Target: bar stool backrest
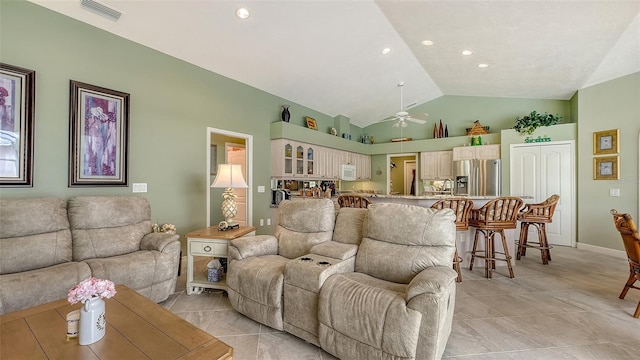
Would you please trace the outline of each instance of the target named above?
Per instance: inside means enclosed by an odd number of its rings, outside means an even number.
[[[337,201],[339,206],[340,207],[367,208],[371,202],[369,199],[363,196],[352,194],[343,194],[338,197]]]
[[[534,204],[525,204],[518,217],[518,220],[533,223],[551,223],[552,219],[555,209],[560,197],[556,193],[540,203]]]
[[[518,197],[503,196],[494,199],[486,203],[485,205],[478,209],[472,209],[469,220],[469,225],[476,227],[490,230],[509,229],[514,229],[517,225],[517,217],[519,209],[522,207],[523,201]]]
[[[640,266],[640,239],[637,227],[631,215],[627,213],[618,213],[614,208],[611,211],[616,229],[620,232],[624,245],[629,261],[635,263],[635,266]]]
[[[449,208],[453,210],[456,216],[455,222],[457,231],[467,231],[469,224],[469,216],[471,211],[473,207],[473,202],[467,198],[461,197],[442,199],[434,203],[430,208],[437,209]]]

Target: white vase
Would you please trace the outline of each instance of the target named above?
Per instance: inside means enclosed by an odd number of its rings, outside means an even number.
[[[106,327],[105,306],[105,301],[101,298],[93,298],[86,301],[80,311],[79,345],[88,345],[99,341],[105,334]]]

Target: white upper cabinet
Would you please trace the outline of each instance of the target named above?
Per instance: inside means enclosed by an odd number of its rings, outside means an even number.
[[[475,146],[455,147],[453,150],[453,161],[460,160],[464,160],[481,159],[485,160],[500,159],[501,156],[500,151],[500,145],[499,144],[495,145],[485,145]]]
[[[326,179],[330,180],[340,178],[340,164],[351,164],[356,166],[356,172],[357,180],[369,180],[371,176],[371,164],[369,155],[358,154],[320,146],[293,141],[286,139],[276,139],[271,141],[272,169],[271,176],[282,178],[291,178]]]
[[[433,152],[421,152],[421,179],[427,179],[431,180],[442,179],[452,179],[453,175],[453,151],[437,151]]]

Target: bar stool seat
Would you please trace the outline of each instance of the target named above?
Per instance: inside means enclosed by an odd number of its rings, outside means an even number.
[[[522,256],[525,256],[527,247],[535,248],[541,251],[542,264],[547,265],[551,258],[550,249],[554,247],[548,245],[546,229],[546,224],[552,222],[552,218],[557,204],[559,200],[559,195],[554,194],[541,203],[535,204],[526,204],[518,215],[518,219],[521,223],[521,229],[518,241],[516,241],[517,251],[516,259],[520,260]],[[528,242],[528,232],[530,224],[537,228],[538,236],[538,242]]]
[[[468,223],[470,211],[473,207],[473,202],[467,198],[461,197],[454,197],[440,200],[434,203],[430,208],[437,209],[449,208],[453,210],[456,215],[455,223],[456,225],[456,231],[464,232],[468,231]],[[457,282],[462,282],[462,277],[460,269],[460,264],[463,260],[458,253],[457,244],[456,247],[453,262],[453,268],[457,273],[458,275],[456,279]]]
[[[510,278],[514,278],[514,274],[508,249],[504,230],[516,228],[518,211],[522,206],[523,202],[520,198],[507,196],[496,198],[488,202],[479,209],[472,209],[469,218],[469,226],[476,228],[471,260],[469,269],[473,270],[474,261],[476,257],[485,259],[485,278],[492,278],[492,270],[495,270],[495,261],[505,261],[507,264]],[[499,252],[495,251],[494,238],[496,233],[501,236],[504,252]],[[479,234],[482,234],[484,238],[484,250],[478,250]],[[504,256],[501,258],[495,257],[498,253]],[[477,255],[481,253],[484,255]]]

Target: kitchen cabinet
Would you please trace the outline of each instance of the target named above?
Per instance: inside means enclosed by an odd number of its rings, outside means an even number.
[[[453,179],[453,151],[436,151],[434,152],[422,152],[420,159],[420,169],[421,179],[430,180],[438,180]]]
[[[302,178],[317,180],[321,180],[325,179],[330,180],[338,179],[340,175],[340,164],[351,164],[356,166],[356,172],[357,180],[369,180],[371,176],[371,161],[369,155],[360,154],[284,139],[276,139],[271,141],[271,152],[272,158],[271,173],[272,177],[293,179]]]
[[[479,159],[484,160],[501,159],[500,145],[481,145],[479,146],[475,146],[455,147],[453,150],[453,161],[462,160],[468,160]]]

